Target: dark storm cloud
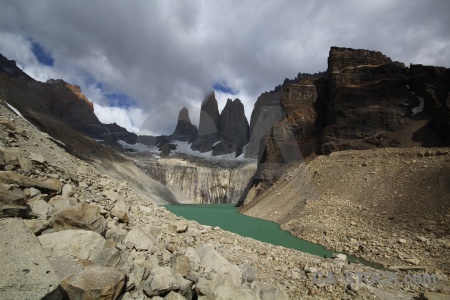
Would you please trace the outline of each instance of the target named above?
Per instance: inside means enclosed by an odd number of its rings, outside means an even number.
[[[175,119],[182,106],[191,106],[190,113],[194,114],[193,107],[199,107],[204,96],[218,83],[226,83],[227,89],[240,92],[234,96],[223,93],[217,94],[222,106],[227,97],[239,97],[245,104],[248,118],[258,95],[263,91],[272,89],[287,77],[295,77],[298,72],[316,72],[326,70],[329,46],[339,46],[377,50],[403,63],[417,63],[450,66],[450,17],[450,1],[389,0],[361,1],[110,1],[56,1],[3,1],[0,16],[0,51],[11,59],[15,59],[38,79],[58,77],[80,86],[90,99],[96,103],[96,113],[105,121],[114,120],[130,129],[138,130],[144,122],[149,131],[168,133],[175,127]],[[54,59],[53,67],[43,67],[32,54],[30,39],[40,44]],[[109,107],[111,102],[106,95],[122,95],[134,101],[135,106]]]

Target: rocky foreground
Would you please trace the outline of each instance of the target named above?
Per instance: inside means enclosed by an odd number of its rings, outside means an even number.
[[[446,284],[447,274],[437,274],[437,283],[404,284],[403,280],[381,284],[357,279],[359,272],[380,272],[359,264],[349,264],[342,255],[330,260],[265,243],[180,218],[139,196],[123,182],[119,182],[99,172],[89,164],[69,155],[61,144],[30,125],[0,103],[0,212],[1,264],[0,299],[59,299],[66,297],[73,299],[296,299],[302,298],[333,299],[411,299],[424,292],[429,299]],[[350,273],[352,280],[337,280]],[[334,274],[336,281],[331,281],[327,274]]]

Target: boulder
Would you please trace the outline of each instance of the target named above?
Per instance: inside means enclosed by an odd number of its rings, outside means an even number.
[[[11,219],[0,220],[0,254],[0,272],[2,275],[0,282],[0,299],[62,299],[58,289],[60,281],[47,258],[38,240],[21,219]]]
[[[128,208],[128,206],[123,199],[119,199],[115,204],[110,213],[112,217],[117,217],[121,223],[127,223],[129,222],[129,218],[127,214]]]
[[[191,247],[189,247],[186,249],[185,256],[189,259],[190,265],[190,267],[192,271],[198,271],[198,270],[200,266],[200,259],[195,249]]]
[[[40,199],[37,200],[29,202],[29,205],[33,214],[36,215],[40,219],[46,220],[47,216],[51,214],[53,210],[51,206],[44,200]]]
[[[54,178],[39,179],[35,179],[10,171],[0,171],[0,182],[11,184],[16,184],[22,187],[34,187],[42,191],[47,192],[51,194],[55,194],[61,190],[62,184],[58,179]]]
[[[28,219],[23,221],[25,222],[25,223],[30,230],[36,235],[40,235],[42,232],[50,227],[50,223],[48,220],[38,219]]]
[[[65,198],[61,196],[57,195],[49,200],[48,204],[50,204],[53,208],[55,213],[56,212],[60,212],[76,204],[76,202],[68,198]]]
[[[103,249],[92,261],[93,264],[108,267],[116,267],[120,261],[120,251],[116,248],[114,243],[108,240]]]
[[[58,277],[62,280],[67,276],[71,274],[75,274],[81,272],[84,268],[80,261],[72,256],[62,256],[58,257],[50,257],[48,258],[50,262],[50,263]]]
[[[117,299],[124,287],[125,283],[125,274],[117,269],[97,266],[89,267],[76,274],[71,274],[64,278],[61,283],[61,286],[67,295],[69,299],[90,300],[100,299],[109,300]]]
[[[258,280],[258,275],[256,269],[251,266],[251,265],[247,263],[243,263],[238,266],[243,272],[242,277],[243,275],[243,280],[244,282],[248,282],[250,283]]]
[[[205,243],[200,243],[195,249],[200,260],[200,264],[204,267],[210,268],[214,270],[219,273],[230,274],[233,282],[236,286],[240,286],[242,283],[242,275],[243,271],[236,266],[232,264],[213,249],[213,247]]]
[[[149,277],[144,284],[144,291],[149,297],[159,295],[172,291],[180,291],[182,294],[187,293],[190,291],[193,284],[191,281],[184,279],[181,275],[177,273],[175,269],[168,267],[156,267],[151,270]]]
[[[164,298],[166,300],[186,300],[187,298],[180,294],[173,291],[169,292]]]
[[[86,203],[81,203],[81,202],[76,205],[63,210],[52,216],[51,223],[54,229],[58,231],[70,229],[82,229],[91,230],[104,235],[106,231],[107,222],[104,218],[100,213],[100,207]]]
[[[270,300],[274,299],[281,300],[288,300],[289,298],[286,292],[280,287],[264,282],[263,282],[256,281],[251,284],[251,288],[261,300]]]
[[[450,294],[447,294],[435,292],[430,292],[428,291],[424,293],[424,298],[428,300],[446,300],[450,299]]]
[[[70,255],[79,259],[94,260],[101,254],[105,247],[106,241],[101,235],[95,232],[77,229],[72,231],[71,229],[62,231],[45,234],[38,237],[39,241],[47,256],[63,256]]]
[[[28,172],[32,170],[32,164],[31,160],[27,157],[26,156],[22,149],[18,147],[9,147],[11,148],[4,147],[0,147],[0,158],[4,163],[5,164],[15,166],[20,166],[20,167],[23,171]]]
[[[184,277],[185,276],[191,271],[191,267],[189,258],[187,256],[181,255],[174,255],[172,258],[171,263],[171,267],[173,268],[180,274]]]
[[[0,183],[0,201],[7,204],[20,205],[25,205],[24,197],[24,193],[22,191],[17,185],[7,184]]]
[[[147,250],[150,252],[152,252],[154,248],[157,241],[150,233],[149,231],[144,230],[144,228],[140,225],[136,225],[129,231],[124,240],[125,245],[130,249],[134,248],[137,250]]]
[[[113,227],[115,228],[111,228],[107,229],[105,236],[106,239],[109,239],[117,243],[119,243],[123,242],[128,232],[127,231],[123,229],[118,227]]]

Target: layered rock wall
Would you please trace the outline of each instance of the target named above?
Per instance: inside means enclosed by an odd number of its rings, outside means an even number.
[[[256,163],[243,163],[232,167],[222,166],[204,165],[182,161],[178,159],[158,159],[160,160],[147,161],[139,164],[139,167],[151,177],[156,180],[166,185],[184,196],[186,200],[195,203],[202,203],[206,204],[213,203],[217,204],[236,203],[243,192],[248,182],[255,172],[256,167]]]

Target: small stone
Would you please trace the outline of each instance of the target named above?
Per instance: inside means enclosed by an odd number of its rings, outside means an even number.
[[[314,296],[316,293],[316,289],[312,288],[308,289],[307,295],[312,296]]]
[[[420,264],[420,260],[416,258],[408,258],[403,260],[405,261],[415,265],[419,265]]]
[[[401,238],[398,240],[399,243],[404,244],[407,242],[405,239]]]

